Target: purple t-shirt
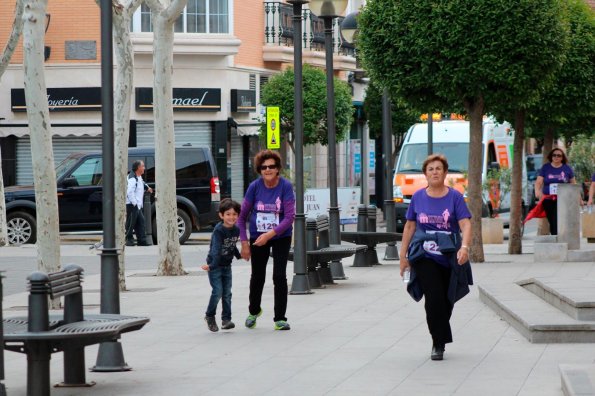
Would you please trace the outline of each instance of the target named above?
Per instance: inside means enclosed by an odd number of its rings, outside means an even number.
[[[423,230],[427,233],[443,232],[444,233],[459,233],[460,229],[458,221],[465,218],[471,218],[471,214],[468,209],[463,196],[461,193],[449,187],[449,191],[444,197],[438,198],[430,197],[425,188],[418,190],[413,195],[406,214],[406,219],[412,221],[416,221],[416,228]],[[436,242],[427,240],[424,244],[424,248],[427,257],[445,266],[449,266],[448,258],[442,255],[439,251]]]
[[[591,178],[591,182],[595,182],[595,173],[593,173]]]
[[[571,167],[566,164],[562,164],[559,168],[556,168],[549,163],[545,163],[540,169],[539,176],[542,176],[544,180],[543,186],[542,193],[548,195],[557,195],[557,185],[563,183],[569,183],[572,178],[574,178],[574,173]]]
[[[274,239],[291,236],[292,232],[292,226],[295,216],[295,195],[291,183],[287,180],[281,177],[277,186],[270,188],[266,187],[262,178],[259,178],[251,183],[246,191],[237,225],[240,229],[240,239],[244,241],[248,240],[246,225],[246,221],[250,222],[249,229],[251,239],[255,239],[261,234],[270,231],[272,228],[276,233]]]

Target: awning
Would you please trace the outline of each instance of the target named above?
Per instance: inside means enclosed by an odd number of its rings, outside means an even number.
[[[101,126],[80,125],[74,126],[51,126],[52,135],[57,136],[100,136],[102,132]],[[30,131],[28,126],[0,125],[0,137],[6,137],[11,136],[22,137],[30,135]]]
[[[243,126],[238,124],[237,128],[237,132],[238,136],[258,136],[260,133],[260,125],[247,125]]]

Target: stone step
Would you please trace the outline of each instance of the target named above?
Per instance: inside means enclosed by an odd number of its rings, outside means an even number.
[[[595,321],[579,321],[567,315],[516,283],[495,283],[493,284],[483,284],[479,286],[480,299],[500,316],[516,329],[532,343],[590,343],[595,342]]]
[[[567,257],[566,262],[595,262],[595,250],[567,250]]]
[[[527,280],[516,282],[520,285],[548,303],[575,319],[587,321],[595,321],[595,281],[575,279],[543,278],[532,278]]]
[[[578,396],[595,395],[595,365],[593,364],[586,365],[568,364],[561,364],[559,367],[561,375],[561,382],[563,394],[566,396]]]

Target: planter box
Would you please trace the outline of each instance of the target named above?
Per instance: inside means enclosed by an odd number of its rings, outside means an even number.
[[[589,213],[585,211],[582,215],[582,237],[587,239],[589,243],[595,243],[595,212]]]
[[[496,218],[482,218],[482,238],[484,244],[502,244],[504,241],[504,231],[503,220]]]

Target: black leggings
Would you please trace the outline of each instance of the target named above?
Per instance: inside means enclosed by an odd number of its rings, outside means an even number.
[[[269,240],[265,246],[254,246],[255,239],[250,241],[251,257],[251,271],[249,301],[249,310],[250,314],[255,315],[260,312],[262,296],[266,275],[266,268],[272,247],[273,259],[274,306],[274,321],[287,320],[285,316],[286,312],[288,291],[286,272],[289,252],[291,244],[291,237],[286,237],[282,238]]]
[[[550,235],[557,235],[557,200],[547,199],[543,199],[543,207],[545,211],[549,223],[550,231]]]
[[[449,321],[452,313],[453,307],[448,299],[447,295],[451,272],[450,268],[443,266],[428,258],[424,258],[411,264],[415,272],[421,287],[424,294],[426,318],[429,330],[433,340],[434,345],[442,345],[452,342],[452,334]]]

